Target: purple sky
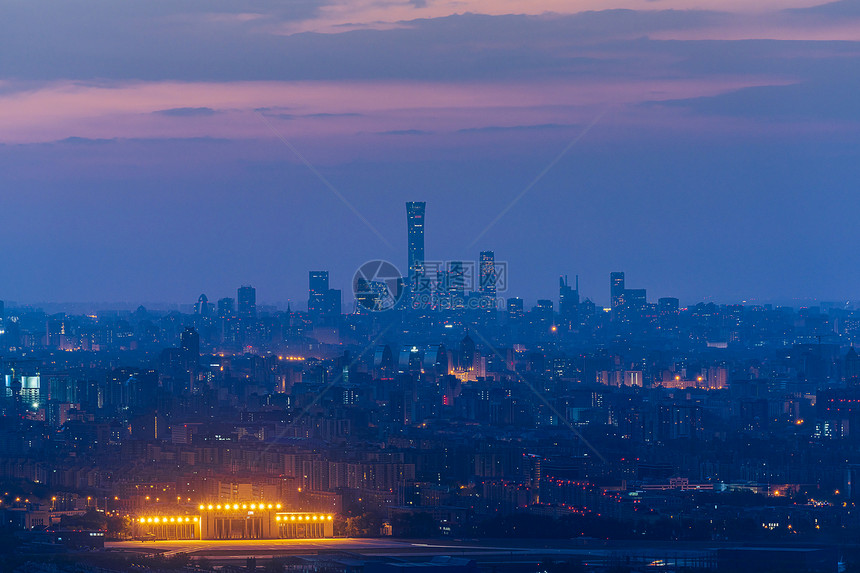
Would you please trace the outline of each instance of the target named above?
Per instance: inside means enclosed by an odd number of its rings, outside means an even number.
[[[0,229],[0,299],[31,303],[50,301],[194,301],[202,291],[213,299],[234,295],[239,284],[254,284],[260,301],[306,301],[308,269],[329,269],[335,286],[348,289],[354,270],[368,259],[383,258],[405,268],[405,200],[427,200],[427,258],[437,260],[475,259],[480,250],[491,249],[509,266],[509,296],[555,297],[558,274],[579,274],[583,295],[606,304],[609,271],[625,270],[629,286],[648,288],[649,299],[678,295],[683,302],[799,299],[854,300],[860,297],[856,224],[860,173],[860,0],[819,5],[814,1],[474,0],[208,1],[121,3],[105,0],[74,0],[56,4],[0,1]]]

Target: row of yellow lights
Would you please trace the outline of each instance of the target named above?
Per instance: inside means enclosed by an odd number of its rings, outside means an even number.
[[[249,509],[253,510],[258,509],[262,510],[265,509],[276,509],[280,510],[283,506],[280,504],[267,504],[261,503],[259,504],[240,504],[232,504],[234,505],[227,504],[223,505],[219,504],[213,506],[212,504],[206,505],[203,504],[199,505],[199,510],[211,510],[215,509],[219,510],[223,509],[227,510],[232,509],[236,510],[240,509]]]
[[[323,516],[325,515],[316,516],[318,515],[309,516],[305,517],[300,515],[300,516],[291,515],[289,521],[304,521],[302,520],[311,521],[322,521],[327,520],[331,521],[334,517],[331,515]],[[287,516],[276,516],[276,521],[287,521]]]
[[[194,518],[184,517],[150,517],[146,518],[142,517],[138,519],[140,523],[181,523],[198,522],[198,517],[192,517]]]

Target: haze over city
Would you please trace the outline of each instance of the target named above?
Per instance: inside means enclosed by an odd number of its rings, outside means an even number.
[[[606,305],[605,276],[620,268],[660,296],[678,296],[685,302],[853,300],[859,272],[853,218],[856,202],[860,9],[855,1],[735,2],[364,2],[151,2],[131,5],[81,0],[55,5],[3,2],[0,25],[0,164],[4,196],[0,292],[18,302],[192,302],[201,291],[225,296],[240,283],[255,284],[266,301],[302,300],[306,271],[325,267],[344,291],[357,267],[367,260],[384,259],[404,265],[402,203],[411,200],[428,200],[427,256],[447,260],[471,258],[489,248],[510,265],[510,291],[531,301],[549,295],[559,274],[579,274],[584,292]],[[512,203],[511,209],[473,242]]]
[[[0,1],[0,521],[0,572],[27,573],[853,573],[860,571],[860,273],[856,234],[860,167],[860,0],[185,0]]]

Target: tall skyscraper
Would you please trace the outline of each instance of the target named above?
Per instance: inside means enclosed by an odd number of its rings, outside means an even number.
[[[226,297],[217,300],[217,312],[219,331],[222,341],[228,341],[234,338],[235,326],[234,315],[234,298]]]
[[[571,322],[575,319],[579,303],[578,280],[578,275],[576,278],[575,286],[573,289],[569,284],[567,274],[559,278],[559,312],[566,327],[570,327]]]
[[[196,314],[205,317],[209,316],[211,308],[211,304],[209,303],[208,298],[205,294],[201,294],[196,304],[194,309]]]
[[[311,315],[317,315],[322,312],[325,305],[326,296],[329,289],[329,275],[328,271],[309,271],[309,288],[308,311]]]
[[[188,365],[194,366],[195,368],[199,365],[200,353],[200,336],[196,329],[192,327],[186,327],[180,338],[180,348],[183,352]]]
[[[256,306],[256,291],[254,287],[250,286],[241,286],[238,290],[237,296],[238,304],[238,318],[241,320],[256,320],[257,315]]]
[[[535,319],[534,324],[545,332],[548,332],[550,327],[554,324],[554,306],[552,300],[544,299],[538,299],[536,308],[534,306],[532,313]]]
[[[224,297],[226,298],[219,299],[217,303],[217,307],[218,317],[222,319],[232,317],[234,312],[234,299],[228,297]]]
[[[625,289],[624,294],[624,305],[628,315],[631,317],[640,317],[647,304],[646,293],[646,289]]]
[[[521,320],[524,316],[524,303],[523,299],[516,297],[512,298],[507,298],[507,304],[508,320],[513,321]]]
[[[677,331],[679,323],[679,299],[672,297],[664,297],[659,299],[657,304],[658,320],[658,324],[660,329],[665,332],[672,332]]]
[[[625,281],[625,277],[624,272],[610,272],[610,291],[612,316],[613,320],[617,320],[619,317],[619,313],[624,303]]]
[[[488,298],[495,298],[496,294],[496,288],[497,278],[493,251],[481,251],[480,256],[479,274],[480,278],[479,289],[481,294]]]
[[[342,313],[342,291],[339,289],[330,289],[326,292],[324,308],[323,312],[329,320],[334,320]]]
[[[407,216],[408,250],[408,277],[410,287],[414,289],[418,279],[423,274],[425,257],[424,230],[425,202],[406,202]]]
[[[465,303],[466,276],[463,261],[449,261],[447,265],[448,268],[446,282],[451,309],[459,309],[464,308]]]
[[[308,311],[312,319],[316,322],[334,323],[342,310],[342,292],[338,289],[333,289],[329,288],[329,275],[328,271],[309,271],[309,288]]]

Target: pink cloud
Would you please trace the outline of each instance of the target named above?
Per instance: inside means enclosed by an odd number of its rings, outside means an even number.
[[[598,108],[719,94],[749,86],[788,83],[776,78],[745,78],[715,77],[706,79],[658,79],[602,81],[518,83],[344,82],[263,82],[195,83],[162,82],[95,85],[76,83],[56,83],[34,90],[0,95],[0,124],[5,125],[0,138],[1,143],[28,143],[53,141],[70,137],[103,138],[169,138],[206,137],[236,139],[257,138],[271,135],[254,110],[261,108],[272,109],[270,122],[292,137],[330,138],[400,130],[420,130],[439,133],[493,126],[510,126],[554,123],[567,124],[588,121]],[[179,108],[209,108],[217,113],[181,115],[157,112]]]
[[[429,0],[418,4],[404,0],[394,2],[374,0],[338,0],[321,7],[319,16],[311,19],[285,24],[280,31],[287,33],[310,31],[325,32],[338,32],[361,27],[379,29],[391,24],[422,18],[435,18],[468,13],[492,15],[507,15],[514,14],[537,15],[550,13],[563,14],[616,9],[645,10],[707,10],[745,14],[760,14],[787,9],[811,7],[823,3],[819,0],[758,0],[754,3],[747,0],[662,0],[658,2],[642,0],[546,0],[534,1],[512,0]]]

